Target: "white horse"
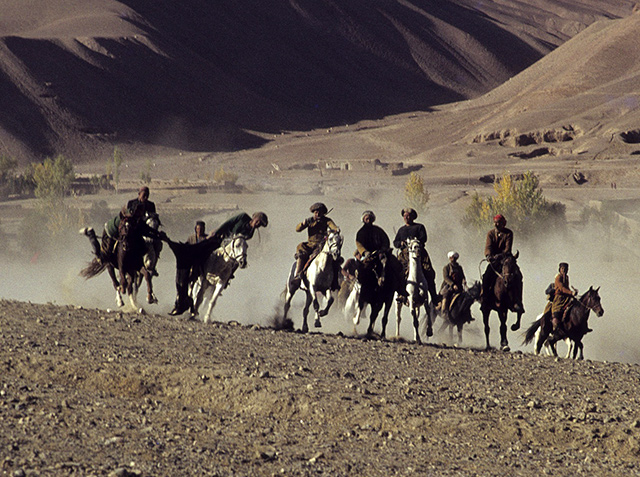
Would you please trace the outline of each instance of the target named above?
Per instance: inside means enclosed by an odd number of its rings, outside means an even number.
[[[335,277],[335,273],[338,273],[336,264],[340,258],[343,239],[339,232],[330,232],[327,237],[321,250],[313,259],[307,269],[302,272],[299,279],[294,278],[296,266],[295,261],[291,269],[286,283],[284,312],[283,319],[286,320],[291,304],[291,300],[298,289],[304,290],[306,294],[306,300],[303,312],[302,332],[308,332],[308,314],[312,301],[315,313],[314,327],[321,327],[320,318],[327,315],[337,293],[331,290]],[[324,308],[320,309],[320,301],[323,297],[326,303]]]
[[[152,282],[152,277],[157,274],[156,270],[159,254],[162,248],[162,244],[159,239],[155,239],[145,236],[143,236],[146,248],[146,252],[143,258],[144,268],[149,271],[148,290],[147,300],[149,304],[159,303],[154,293],[151,282]],[[161,224],[159,217],[157,213],[151,213],[147,212],[144,218],[146,225],[157,232]],[[140,272],[137,275],[137,287],[139,287],[144,277],[144,273]]]
[[[244,236],[240,235],[236,235],[227,241],[209,256],[203,267],[202,272],[197,281],[194,285],[191,292],[194,305],[192,311],[192,319],[196,318],[198,314],[198,309],[204,300],[206,291],[210,290],[207,310],[203,321],[207,323],[210,318],[212,310],[215,305],[217,299],[221,293],[228,285],[235,271],[239,268],[245,268],[247,264],[246,258],[248,245]]]
[[[420,320],[420,308],[424,305],[425,311],[427,328],[426,333],[427,337],[433,336],[432,325],[432,320],[430,307],[427,281],[423,271],[421,260],[421,245],[419,240],[415,238],[411,238],[406,241],[409,259],[408,268],[408,273],[406,283],[406,291],[407,299],[406,303],[400,298],[396,296],[396,336],[400,336],[400,329],[402,309],[404,305],[408,306],[413,318],[414,332],[414,339],[419,345],[421,341],[419,328]]]

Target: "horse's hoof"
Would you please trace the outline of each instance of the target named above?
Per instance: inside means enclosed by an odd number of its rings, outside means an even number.
[[[520,326],[520,324],[518,323],[516,323],[512,325],[511,328],[512,331],[516,331],[519,330]]]
[[[147,300],[149,304],[157,304],[158,302],[157,298],[154,296],[148,296]]]
[[[303,326],[301,330],[302,333],[307,333],[309,331],[308,326],[304,325]]]
[[[315,320],[314,325],[314,327],[318,328],[322,327],[320,320]]]
[[[421,345],[422,343],[421,339],[418,336],[415,341],[417,345]]]
[[[428,337],[432,337],[433,335],[433,331],[432,327],[428,327],[426,333]]]

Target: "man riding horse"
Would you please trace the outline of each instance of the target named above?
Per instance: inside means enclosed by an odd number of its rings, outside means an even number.
[[[229,238],[239,234],[243,235],[247,240],[252,238],[255,230],[268,225],[268,216],[263,212],[256,212],[251,216],[243,212],[228,219],[214,232],[210,234],[208,238],[196,244],[173,242],[165,238],[169,244],[176,258],[176,285],[177,295],[174,307],[170,315],[182,315],[191,305],[188,293],[191,269],[195,265],[203,264],[215,249],[219,248],[225,238]]]
[[[311,258],[315,257],[322,247],[329,231],[340,233],[339,227],[326,215],[328,211],[326,205],[320,202],[316,202],[310,208],[310,212],[314,215],[299,223],[296,227],[296,232],[301,232],[306,229],[308,233],[308,241],[298,244],[295,255],[296,261],[296,267],[294,279],[300,279],[305,266],[309,263]],[[335,290],[339,289],[338,280],[340,265],[337,261],[334,264],[335,268],[334,273],[334,281],[331,288]]]
[[[572,290],[570,286],[568,273],[569,265],[565,262],[559,263],[559,272],[556,276],[554,282],[554,294],[551,306],[552,325],[551,338],[559,338],[564,335],[565,326],[565,319],[568,314],[568,311],[574,302],[574,298],[577,294],[577,290]]]
[[[401,214],[405,223],[398,231],[394,240],[394,247],[400,250],[398,257],[403,269],[403,276],[407,277],[409,260],[408,251],[406,247],[407,240],[414,238],[419,240],[421,246],[420,255],[424,276],[427,281],[429,293],[433,304],[436,305],[440,302],[441,298],[436,291],[435,282],[436,273],[433,267],[428,253],[426,249],[427,233],[425,226],[423,224],[415,222],[418,213],[412,208],[403,208]]]
[[[449,307],[453,296],[465,290],[466,286],[466,278],[462,267],[457,261],[460,255],[455,251],[450,251],[448,254],[449,263],[443,268],[443,281],[440,292],[442,296],[441,311],[443,316],[447,316]]]
[[[482,278],[482,297],[486,296],[490,294],[497,277],[497,271],[501,269],[503,261],[505,257],[512,254],[513,234],[512,230],[508,229],[506,226],[507,221],[503,215],[497,214],[494,218],[494,229],[491,229],[487,234],[484,254],[488,264]]]

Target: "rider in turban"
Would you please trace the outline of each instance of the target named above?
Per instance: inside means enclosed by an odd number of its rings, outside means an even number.
[[[466,287],[466,279],[461,265],[457,261],[459,257],[459,253],[451,250],[448,254],[449,263],[443,268],[443,281],[440,292],[443,298],[442,300],[441,309],[443,315],[447,315],[449,305],[454,294],[459,293]]]

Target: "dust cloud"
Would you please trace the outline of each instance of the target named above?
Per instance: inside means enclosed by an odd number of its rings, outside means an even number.
[[[525,240],[516,235],[513,248],[520,251],[519,263],[524,276],[524,313],[521,330],[508,334],[511,351],[533,352],[533,346],[522,346],[524,332],[546,305],[545,287],[554,279],[559,261],[568,261],[571,284],[584,294],[590,286],[599,287],[605,314],[600,318],[590,314],[589,326],[595,330],[584,338],[586,359],[634,363],[640,363],[640,347],[635,332],[635,311],[640,309],[639,281],[634,265],[638,260],[614,237],[599,238],[588,230],[571,229],[558,239]],[[402,191],[372,191],[367,196],[357,199],[325,195],[284,195],[273,193],[248,194],[236,197],[240,208],[250,214],[260,209],[269,215],[269,227],[260,229],[249,242],[247,268],[237,271],[229,287],[224,291],[212,313],[212,320],[271,326],[282,316],[283,305],[282,294],[297,244],[306,239],[306,232],[296,234],[295,225],[310,215],[309,206],[316,201],[323,201],[330,210],[329,215],[339,226],[344,237],[342,256],[349,259],[355,249],[355,235],[361,224],[361,213],[369,208],[377,214],[376,224],[384,228],[392,241],[401,224]],[[2,298],[41,303],[71,304],[89,308],[116,309],[115,294],[107,272],[86,281],[77,274],[92,258],[89,242],[84,236],[76,234],[54,247],[58,251],[55,259],[3,258],[3,272],[0,276],[0,294]],[[426,225],[428,233],[427,247],[437,274],[435,286],[440,287],[443,268],[450,250],[457,250],[468,281],[479,280],[484,267],[483,259],[484,237],[470,236],[460,224],[461,210],[450,204],[430,205],[429,210],[417,219]],[[146,284],[142,285],[137,302],[149,313],[169,313],[175,298],[175,258],[165,244],[158,266],[159,276],[154,279],[154,289],[160,304],[146,305]],[[320,329],[313,328],[313,311],[309,323],[312,332],[354,334],[353,322],[335,304]],[[472,311],[475,321],[465,326],[462,346],[484,348],[484,333],[479,305],[474,304]],[[185,220],[170,220],[164,230],[174,240],[184,241],[193,230],[192,216]],[[301,328],[304,293],[299,291],[294,297],[289,317],[297,330]],[[229,212],[195,217],[205,220],[210,231],[234,213]],[[401,328],[401,337],[411,341],[413,332],[409,314],[405,307]],[[499,320],[494,312],[490,319],[492,347],[499,344]],[[438,334],[441,322],[436,320],[432,343],[450,343],[448,333]],[[395,335],[395,304],[389,315],[387,337]],[[357,333],[364,333],[369,323],[367,317],[358,325]],[[564,342],[558,345],[561,356],[565,351]],[[216,201],[215,194],[206,196],[206,201]],[[509,326],[515,321],[515,314],[509,314]],[[376,324],[376,333],[380,330],[380,316]],[[99,224],[87,224],[100,231]],[[187,320],[187,314],[176,319]],[[162,218],[162,206],[157,205]]]

